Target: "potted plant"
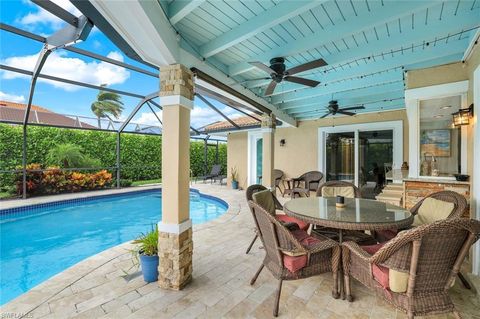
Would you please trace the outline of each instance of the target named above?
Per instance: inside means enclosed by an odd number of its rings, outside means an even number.
[[[143,277],[145,282],[153,282],[158,280],[158,268],[159,264],[158,247],[158,230],[157,226],[153,226],[151,231],[141,235],[132,242],[137,245],[136,249],[134,250],[136,259],[139,255],[141,270],[142,268]]]
[[[238,172],[236,167],[232,167],[231,170],[231,177],[232,189],[238,189]]]

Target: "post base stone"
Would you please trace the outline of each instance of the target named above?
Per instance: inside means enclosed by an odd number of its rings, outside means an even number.
[[[159,231],[158,249],[159,259],[159,272],[158,283],[161,288],[175,290],[180,290],[186,286],[192,279],[192,260],[193,250],[192,229],[191,227],[179,234]]]

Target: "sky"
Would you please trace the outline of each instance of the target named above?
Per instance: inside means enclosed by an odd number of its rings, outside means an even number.
[[[106,84],[110,88],[146,95],[158,90],[159,79],[60,49],[50,55],[41,73],[96,85]],[[93,89],[85,88],[47,80],[39,79],[36,87],[33,104],[41,106],[58,113],[93,117],[91,105],[99,91]],[[29,1],[25,0],[0,0],[0,22],[46,37],[50,36],[65,25],[63,21]],[[35,65],[38,54],[42,47],[42,43],[4,31],[0,29],[0,64],[7,65],[32,71]],[[74,45],[77,47],[155,72],[154,69],[130,59],[105,36],[101,31],[94,27],[85,41]],[[0,70],[0,99],[22,103],[26,103],[29,91],[30,77],[9,71]],[[194,108],[191,114],[191,124],[195,129],[216,121],[223,120],[217,113],[205,105],[201,100],[195,99]],[[158,121],[146,104],[135,117],[132,122],[151,125],[158,125]],[[128,116],[140,99],[124,96],[122,99],[125,109],[120,117],[121,121]],[[82,14],[67,0],[52,0],[58,5],[77,16]],[[234,118],[241,114],[215,100],[208,99],[227,115]],[[161,110],[156,113],[161,119]]]

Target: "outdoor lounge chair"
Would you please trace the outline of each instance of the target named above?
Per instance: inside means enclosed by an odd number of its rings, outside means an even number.
[[[273,310],[273,315],[277,317],[282,285],[283,280],[293,280],[306,278],[329,272],[333,272],[333,280],[332,297],[339,298],[337,277],[340,261],[340,246],[336,242],[325,237],[317,237],[311,236],[302,230],[290,231],[272,215],[257,204],[252,201],[248,201],[249,205],[251,209],[266,255],[260,267],[250,282],[252,286],[265,266],[267,267],[274,277],[279,281]]]
[[[448,294],[448,289],[453,285],[455,277],[459,271],[462,263],[472,245],[478,240],[480,233],[480,222],[472,219],[456,218],[443,220],[400,232],[397,237],[384,244],[362,247],[353,242],[346,242],[342,244],[342,258],[347,300],[353,301],[349,278],[354,278],[396,307],[407,313],[408,318],[429,315],[453,312],[456,318],[460,318]]]
[[[310,191],[316,192],[324,175],[318,171],[310,171],[303,174],[299,177],[293,179],[293,187],[291,191],[291,197],[294,199],[295,195],[302,196],[310,196]]]
[[[320,197],[334,197],[338,195],[348,198],[361,198],[361,192],[354,184],[343,181],[328,181],[319,186],[315,196]],[[361,231],[349,230],[344,230],[343,237],[344,241],[353,241],[357,243],[365,245],[376,244],[377,242],[374,237]],[[339,241],[338,231],[337,229],[324,227],[316,227],[313,231],[335,240]]]
[[[204,176],[200,176],[197,178],[203,180],[203,181],[205,184],[207,180],[212,180],[215,178],[220,176],[221,172],[221,166],[220,164],[216,164],[212,166],[212,168],[210,174]]]
[[[258,202],[256,203],[268,211],[284,224],[290,229],[302,229],[306,231],[309,227],[309,224],[292,217],[282,214],[277,215],[275,211],[278,210],[283,210],[283,207],[276,197],[270,191],[271,199],[274,205],[269,205],[264,203]],[[255,184],[248,187],[246,191],[246,195],[247,201],[254,201],[254,194],[260,192],[268,190],[265,186],[259,184]],[[248,254],[258,237],[258,231],[256,228],[255,232],[256,232],[254,237],[247,249],[245,254]],[[267,206],[275,206],[273,207],[265,207]]]

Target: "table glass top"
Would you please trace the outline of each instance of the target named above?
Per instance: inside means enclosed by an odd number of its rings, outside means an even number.
[[[402,221],[411,217],[410,212],[400,207],[374,200],[362,199],[355,199],[345,198],[345,208],[336,208],[336,198],[332,197],[306,197],[302,198],[293,199],[284,205],[285,209],[293,213],[316,219],[350,223],[393,223]]]

